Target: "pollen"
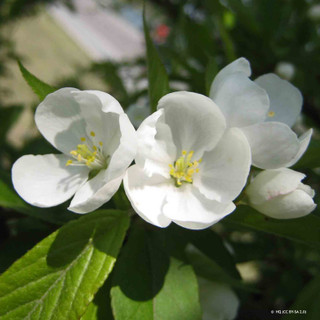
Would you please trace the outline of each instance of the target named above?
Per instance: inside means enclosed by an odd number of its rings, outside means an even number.
[[[269,117],[274,117],[275,116],[275,112],[273,111],[269,111],[268,114]]]
[[[84,141],[85,143],[86,139],[85,137],[81,137],[80,139],[83,143]]]
[[[193,181],[193,176],[194,174],[199,172],[199,168],[198,167],[202,160],[203,159],[200,159],[196,161],[192,161],[192,156],[193,158],[194,151],[187,152],[186,150],[183,150],[182,153],[181,157],[180,157],[176,160],[174,164],[169,164],[170,171],[169,172],[171,176],[171,177],[175,179],[176,186],[179,187],[184,183],[192,183]]]
[[[90,134],[92,137],[95,137],[95,132],[93,131],[91,131]]]

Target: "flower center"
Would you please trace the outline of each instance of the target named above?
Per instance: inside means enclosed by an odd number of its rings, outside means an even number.
[[[190,183],[194,182],[193,181],[193,176],[195,172],[199,172],[199,168],[198,167],[202,160],[203,159],[200,159],[196,161],[191,161],[194,151],[190,151],[188,154],[187,151],[183,150],[182,152],[182,156],[177,159],[174,164],[175,165],[169,164],[170,170],[170,174],[175,180],[177,188],[181,186],[183,182]]]
[[[105,156],[103,153],[103,144],[100,140],[96,145],[94,142],[95,132],[91,131],[90,134],[92,140],[88,138],[89,142],[85,143],[87,139],[85,137],[81,137],[82,144],[78,144],[76,150],[69,151],[71,156],[72,156],[73,160],[69,159],[66,163],[66,166],[72,165],[75,166],[87,166],[91,169],[99,170],[105,168],[107,168],[108,164],[109,156]]]

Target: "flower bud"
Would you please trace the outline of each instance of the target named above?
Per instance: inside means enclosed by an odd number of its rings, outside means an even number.
[[[260,212],[270,217],[278,219],[286,219],[302,217],[308,214],[315,209],[316,205],[313,200],[315,192],[310,186],[301,183],[301,180],[305,178],[304,174],[295,171],[287,168],[282,168],[274,170],[267,170],[263,171],[257,175],[247,188],[246,191],[250,205]]]

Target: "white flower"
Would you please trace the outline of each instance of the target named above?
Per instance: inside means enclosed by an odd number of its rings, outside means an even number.
[[[95,210],[110,199],[120,186],[125,171],[132,161],[136,152],[136,133],[128,118],[124,113],[118,101],[108,94],[100,91],[82,91],[72,88],[63,88],[47,96],[43,102],[37,108],[35,116],[36,125],[42,134],[61,154],[35,155],[27,155],[18,159],[13,166],[12,171],[13,185],[20,196],[30,204],[40,207],[50,207],[60,204],[74,196],[68,209],[78,213],[85,213]]]
[[[246,59],[240,58],[230,64],[220,71],[214,80],[211,87],[210,94],[211,99],[219,106],[226,118],[228,127],[239,127],[245,134],[251,147],[252,157],[252,163],[257,167],[265,169],[273,169],[291,166],[298,161],[305,151],[310,141],[312,133],[312,129],[309,130],[299,138],[290,128],[295,122],[301,110],[302,104],[302,97],[300,91],[288,82],[279,78],[274,74],[267,74],[260,77],[253,82],[249,78],[251,71],[249,63]]]
[[[232,201],[241,191],[245,184],[251,163],[250,148],[246,139],[242,132],[238,129],[225,130],[226,126],[224,117],[219,109],[212,100],[202,95],[189,92],[175,92],[165,96],[159,101],[158,110],[146,119],[138,129],[138,152],[135,160],[136,164],[128,169],[124,182],[125,191],[133,207],[140,216],[150,223],[162,227],[168,226],[172,221],[184,227],[192,229],[203,229],[218,221],[235,209]]]
[[[286,168],[282,168],[280,169],[261,171],[254,179],[246,189],[246,193],[248,197],[249,203],[252,207],[270,217],[278,219],[286,219],[302,217],[308,214],[315,209],[316,205],[313,200],[315,194],[313,188],[300,182],[305,178],[305,174]]]
[[[209,280],[199,277],[198,278],[199,289],[200,297],[200,301],[203,313],[202,320],[232,320],[236,318],[239,306],[239,299],[232,289],[227,285],[221,283],[209,281]]]

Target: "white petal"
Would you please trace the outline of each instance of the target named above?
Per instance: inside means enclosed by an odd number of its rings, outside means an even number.
[[[105,93],[97,91],[82,91],[72,88],[63,88],[48,95],[38,107],[36,111],[35,118],[36,123],[40,131],[45,138],[59,150],[66,154],[75,149],[78,144],[81,143],[80,137],[90,138],[90,132],[95,131],[97,141],[105,142],[109,137],[113,130],[109,130],[110,123],[118,124],[118,121],[110,121],[110,117],[118,118],[118,114],[123,113],[122,109],[116,99]]]
[[[47,96],[36,109],[35,120],[37,126],[43,136],[55,147],[62,152],[67,154],[74,149],[77,144],[79,144],[80,138],[86,135],[86,130],[85,132],[86,125],[84,120],[81,116],[79,105],[74,98],[73,93],[78,92],[78,89],[70,88],[63,88],[52,93]]]
[[[250,170],[251,162],[251,156],[250,147],[246,138],[240,129],[234,128],[230,128],[224,135],[217,146],[212,151],[204,153],[199,169],[199,173],[194,173],[194,184],[199,190],[203,194],[209,199],[223,202],[227,202],[231,201],[237,197],[245,185]]]
[[[199,192],[193,185],[185,184],[178,188],[173,185],[170,192],[166,198],[166,202],[163,207],[163,213],[170,219],[181,226],[190,229],[202,229],[212,225],[220,220],[230,213],[235,209],[235,205],[231,202],[227,203],[220,203],[216,201],[208,199]]]
[[[298,162],[305,152],[309,144],[313,133],[313,129],[309,129],[309,130],[299,137],[299,144],[300,144],[298,153],[296,155],[293,159],[293,160],[289,162],[286,166],[289,167],[293,166],[294,164]]]
[[[161,98],[158,105],[158,109],[164,108],[165,123],[170,127],[174,143],[177,148],[177,154],[180,155],[183,150],[190,151],[194,151],[194,158],[196,159],[201,157],[204,151],[209,151],[216,145],[222,136],[226,126],[224,117],[215,103],[207,97],[196,93],[180,91],[168,94]]]
[[[210,97],[211,95],[211,91],[215,91],[215,88],[219,87],[221,83],[222,82],[231,74],[238,72],[240,72],[244,73],[247,77],[251,77],[251,71],[250,64],[248,60],[242,57],[238,59],[229,64],[219,71],[219,72],[214,79],[211,86],[210,91]]]
[[[300,144],[296,134],[285,124],[278,122],[265,122],[243,128],[241,128],[245,134],[251,147],[252,157],[252,162],[254,166],[264,169],[273,169],[288,166],[298,153]]]
[[[72,197],[72,196],[87,179],[89,170],[87,167],[66,166],[66,162],[70,158],[64,155],[49,154],[47,155],[27,155],[20,158],[15,162],[12,168],[12,179],[14,187],[19,195],[27,202],[35,206],[42,207],[51,207],[62,203]]]
[[[281,195],[285,195],[297,189],[300,184],[301,180],[305,178],[305,174],[286,168],[280,168],[282,169],[270,170],[266,170],[259,173],[249,185],[246,189],[246,193],[250,199],[250,203],[254,204],[258,204],[272,199]]]
[[[126,170],[133,160],[136,153],[137,146],[136,133],[126,114],[120,114],[119,118],[120,136],[120,144],[111,157],[107,170],[101,170],[96,177],[90,180],[77,191],[70,205],[69,210],[79,213],[86,213],[95,210],[108,201],[109,201],[118,189]]]
[[[159,174],[169,178],[169,164],[172,164],[176,159],[176,148],[174,144],[169,126],[165,124],[163,114],[165,110],[161,109],[154,113],[144,120],[137,131],[138,141],[138,151],[135,160],[137,164],[141,167],[148,176],[155,174]]]
[[[291,127],[296,121],[298,116],[301,111],[303,100],[302,96],[299,90],[287,81],[282,79],[276,75],[269,73],[271,74],[266,74],[259,77],[255,81],[259,86],[266,90],[269,97],[270,103],[270,107],[269,111],[274,112],[269,114],[273,116],[267,116],[266,121],[277,121],[282,122],[286,124]]]
[[[117,148],[114,152],[111,156],[110,162],[107,170],[109,174],[109,180],[116,178],[123,175],[125,171],[132,162],[137,152],[137,137],[136,132],[134,128],[126,114],[121,114],[119,117],[119,125],[120,137],[119,144]]]
[[[162,208],[165,202],[166,195],[170,192],[171,187],[170,185],[171,181],[159,175],[153,175],[152,177],[148,177],[138,165],[133,165],[128,169],[124,179],[124,187],[126,194],[134,209],[142,218],[150,223],[160,227],[166,227],[171,223],[171,219],[167,218],[162,212]]]
[[[300,189],[298,189],[286,195],[279,196],[258,205],[253,205],[254,208],[268,216],[277,219],[289,219],[302,217],[310,213],[315,209],[316,205],[310,195]]]
[[[82,214],[83,213],[87,213],[95,210],[108,201],[109,201],[119,188],[122,181],[123,176],[121,176],[112,180],[108,180],[108,175],[106,170],[101,170],[98,175],[93,178],[85,183],[75,194],[68,208],[71,211]]]
[[[267,112],[269,108],[269,99],[266,91],[250,80],[246,74],[242,72],[238,72],[229,75],[220,82],[218,86],[213,87],[210,93],[210,98],[219,106],[227,120],[227,125],[230,127],[242,127],[247,126],[264,121]]]

